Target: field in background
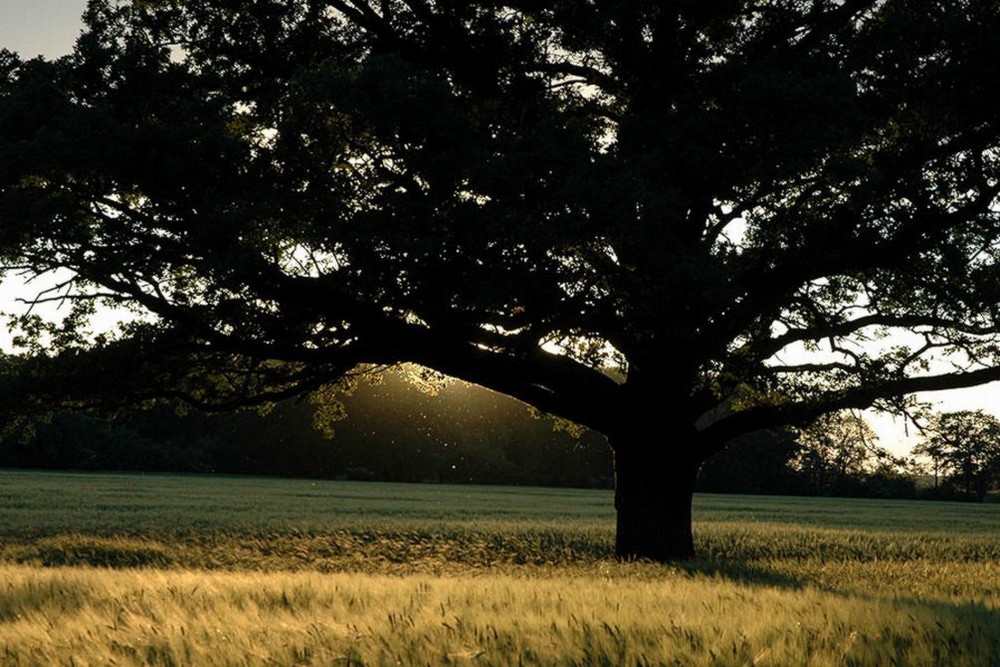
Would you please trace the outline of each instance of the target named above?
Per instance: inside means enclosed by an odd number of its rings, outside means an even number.
[[[94,664],[223,665],[309,664],[583,664],[785,665],[899,664],[1000,665],[1000,505],[706,495],[695,498],[695,532],[701,559],[678,566],[614,562],[612,494],[591,490],[377,484],[248,478],[0,472],[0,665]]]

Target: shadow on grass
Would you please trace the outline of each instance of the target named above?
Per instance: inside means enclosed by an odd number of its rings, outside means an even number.
[[[83,566],[109,568],[165,568],[176,564],[176,559],[167,546],[155,540],[116,536],[107,537],[81,534],[64,534],[39,539],[10,549],[13,561],[20,563],[40,565],[44,567],[76,567]]]
[[[764,564],[748,560],[716,560],[697,557],[693,559],[673,563],[673,566],[682,571],[689,576],[701,576],[710,578],[721,579],[745,585],[757,585],[777,587],[793,590],[802,589],[812,584],[807,579],[780,572]]]

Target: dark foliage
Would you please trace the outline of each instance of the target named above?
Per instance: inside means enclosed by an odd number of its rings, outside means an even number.
[[[390,376],[377,386],[364,385],[346,400],[347,417],[338,423],[332,440],[313,427],[315,407],[307,403],[285,402],[264,414],[253,412],[213,415],[194,413],[179,415],[169,407],[126,412],[111,420],[65,411],[55,413],[49,421],[34,426],[33,432],[12,433],[0,441],[0,467],[58,469],[204,472],[383,481],[500,484],[608,488],[611,484],[610,452],[603,437],[589,430],[576,434],[555,430],[550,419],[533,416],[526,407],[490,392],[456,385],[442,388],[436,397],[423,394],[408,386],[399,376]]]

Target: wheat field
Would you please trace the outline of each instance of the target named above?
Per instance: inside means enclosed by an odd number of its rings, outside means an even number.
[[[396,485],[243,478],[0,472],[0,665],[1000,665],[1000,505],[728,496],[696,496],[695,531],[701,558],[684,564],[619,563],[612,558],[613,520],[610,494],[601,491]]]

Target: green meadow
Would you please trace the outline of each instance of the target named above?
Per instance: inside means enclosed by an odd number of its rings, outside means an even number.
[[[517,665],[1000,665],[1000,504],[700,495],[695,500],[695,532],[700,558],[684,564],[621,563],[612,558],[614,519],[610,491],[498,487],[408,485],[200,476],[0,472],[0,665]]]

